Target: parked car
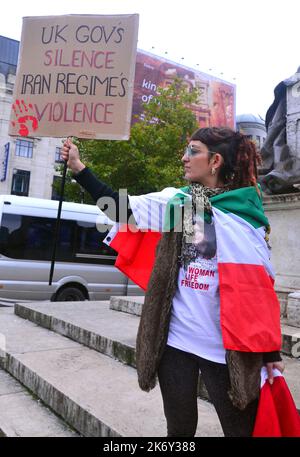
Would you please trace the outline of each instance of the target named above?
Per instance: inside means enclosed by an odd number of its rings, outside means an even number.
[[[106,300],[112,295],[143,295],[143,290],[127,279],[114,265],[117,252],[102,242],[112,225],[112,221],[95,205],[89,205],[63,202],[62,207],[60,233],[57,246],[55,267],[51,287],[49,283],[49,277],[58,207],[58,201],[35,198],[6,195],[1,195],[0,200],[0,298],[19,300],[50,300],[55,301]]]

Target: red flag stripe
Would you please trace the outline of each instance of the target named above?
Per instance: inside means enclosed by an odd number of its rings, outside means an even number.
[[[281,344],[280,315],[280,305],[269,276],[262,265],[227,263],[218,263],[219,274],[221,318],[222,331],[224,346],[227,349],[243,351],[260,352],[280,350]]]

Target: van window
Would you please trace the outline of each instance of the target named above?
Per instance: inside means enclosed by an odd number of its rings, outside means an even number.
[[[53,245],[56,220],[52,218],[36,217],[3,213],[0,234],[0,253],[8,257],[17,259],[40,260],[51,260]],[[59,241],[57,246],[56,257],[57,261],[72,261],[90,263],[95,263],[114,264],[116,253],[113,249],[106,245],[102,242],[107,233],[100,233],[97,229],[95,224],[69,220],[61,220]]]
[[[116,252],[110,247],[103,242],[103,240],[106,236],[109,230],[103,231],[99,232],[96,227],[95,224],[81,221],[77,221],[77,227],[76,234],[77,236],[75,246],[76,244],[76,257],[81,259],[85,258],[87,259],[94,255],[107,256],[107,258],[111,258],[112,260],[116,258]]]

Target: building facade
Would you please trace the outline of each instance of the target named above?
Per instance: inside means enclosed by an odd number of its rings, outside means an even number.
[[[13,89],[15,81],[19,46],[19,42],[0,36],[0,194],[11,194],[41,198],[57,198],[56,192],[53,190],[52,185],[55,180],[59,178],[59,174],[56,170],[60,160],[59,153],[61,145],[61,139],[57,138],[9,137],[8,132],[11,106],[13,98]]]
[[[41,198],[56,199],[57,195],[53,187],[53,181],[60,179],[59,174],[56,170],[59,163],[59,153],[62,142],[60,138],[12,137],[8,136],[11,109],[13,100],[13,91],[16,75],[19,47],[19,42],[5,37],[0,36],[0,194],[11,194]],[[199,100],[190,107],[194,114],[200,127],[206,127],[211,125],[235,127],[235,85],[212,76],[157,56],[138,50],[137,54],[133,100],[132,123],[138,118],[143,118],[143,104],[149,102],[157,93],[158,86],[166,87],[173,82],[175,77],[179,77],[183,79],[188,90],[198,87],[199,93]]]
[[[236,122],[237,130],[246,135],[250,139],[254,141],[260,150],[265,140],[267,134],[264,120],[261,118],[252,114],[243,114],[241,115],[237,115]]]

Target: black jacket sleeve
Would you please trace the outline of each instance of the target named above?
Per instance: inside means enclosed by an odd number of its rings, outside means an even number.
[[[279,351],[272,351],[274,352],[269,352],[263,353],[263,362],[265,363],[269,363],[273,362],[282,361],[282,359]]]
[[[77,174],[73,174],[73,178],[88,192],[96,203],[102,197],[112,197],[116,204],[116,217],[112,218],[110,214],[106,213],[109,218],[114,219],[118,222],[122,222],[127,223],[129,218],[132,214],[128,197],[127,195],[125,200],[120,199],[119,193],[114,191],[108,186],[97,178],[90,170],[87,166]],[[125,220],[120,220],[120,204],[126,205],[127,211],[127,219],[125,215]],[[98,207],[105,212],[108,207]]]

